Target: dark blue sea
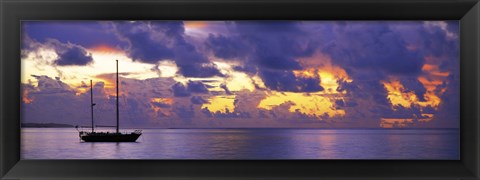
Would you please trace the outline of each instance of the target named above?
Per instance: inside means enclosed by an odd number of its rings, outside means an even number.
[[[21,159],[28,159],[419,159],[430,159],[453,160],[459,159],[459,129],[454,129],[144,129],[143,134],[136,143],[94,143],[80,142],[78,132],[73,128],[22,128],[21,139]]]

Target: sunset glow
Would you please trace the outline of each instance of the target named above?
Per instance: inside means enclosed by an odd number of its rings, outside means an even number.
[[[300,93],[293,93],[287,92],[283,93],[277,92],[273,92],[270,94],[258,104],[258,108],[269,110],[284,103],[294,103],[290,106],[289,111],[293,113],[298,112],[311,116],[320,117],[328,115],[328,117],[341,116],[345,115],[345,110],[335,110],[332,100],[328,98],[321,95],[321,93],[312,93],[308,94]]]
[[[214,96],[207,100],[209,102],[202,105],[202,109],[206,107],[209,111],[214,112],[226,113],[227,111],[231,113],[232,112],[234,112],[234,104],[235,96],[231,95],[233,96]]]
[[[34,122],[36,117],[68,124],[87,124],[90,98],[90,80],[93,80],[93,94],[96,102],[95,111],[111,113],[116,95],[115,60],[119,63],[119,92],[122,117],[132,126],[205,127],[209,125],[216,127],[307,127],[309,122],[314,127],[354,128],[359,127],[384,128],[411,128],[454,127],[458,126],[459,88],[459,41],[457,21],[350,21],[343,22],[317,21],[127,21],[71,22],[67,29],[38,26],[47,22],[22,22],[23,39],[21,57],[22,106],[26,111],[25,121]],[[63,27],[62,21],[50,23],[56,27]],[[110,124],[111,119],[105,118],[99,123]],[[63,105],[54,108],[52,101]],[[67,120],[59,120],[58,116],[71,118]],[[66,104],[74,104],[76,108],[70,108]]]

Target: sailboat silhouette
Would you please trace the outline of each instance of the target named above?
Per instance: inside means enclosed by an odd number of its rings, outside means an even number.
[[[118,69],[118,60],[116,60],[116,66],[117,70],[116,75],[116,131],[115,133],[105,132],[95,132],[94,125],[93,108],[95,105],[95,103],[93,103],[93,89],[92,80],[90,81],[91,91],[91,113],[92,127],[91,132],[85,131],[79,131],[79,136],[82,141],[87,142],[134,142],[142,135],[142,131],[140,130],[134,130],[133,132],[129,133],[123,133],[119,132],[119,95],[118,97],[119,92]]]

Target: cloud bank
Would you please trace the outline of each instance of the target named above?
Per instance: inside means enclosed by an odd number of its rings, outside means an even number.
[[[151,127],[235,127],[356,128],[436,128],[443,127],[456,128],[459,124],[459,21],[257,21],[201,22],[201,25],[180,21],[104,21],[98,22],[25,22],[23,26],[22,53],[22,106],[24,122],[52,122],[72,124],[84,124],[88,122],[89,87],[84,83],[94,78],[95,113],[99,116],[98,124],[112,124],[114,117],[114,69],[109,63],[119,58],[121,63],[121,118],[126,126]]]

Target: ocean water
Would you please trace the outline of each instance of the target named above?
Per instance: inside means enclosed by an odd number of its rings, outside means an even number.
[[[96,143],[80,142],[78,132],[73,128],[22,128],[21,137],[21,159],[28,159],[420,159],[442,159],[455,160],[459,159],[459,129],[401,129],[397,130],[385,129],[143,129],[143,135],[134,143]]]

